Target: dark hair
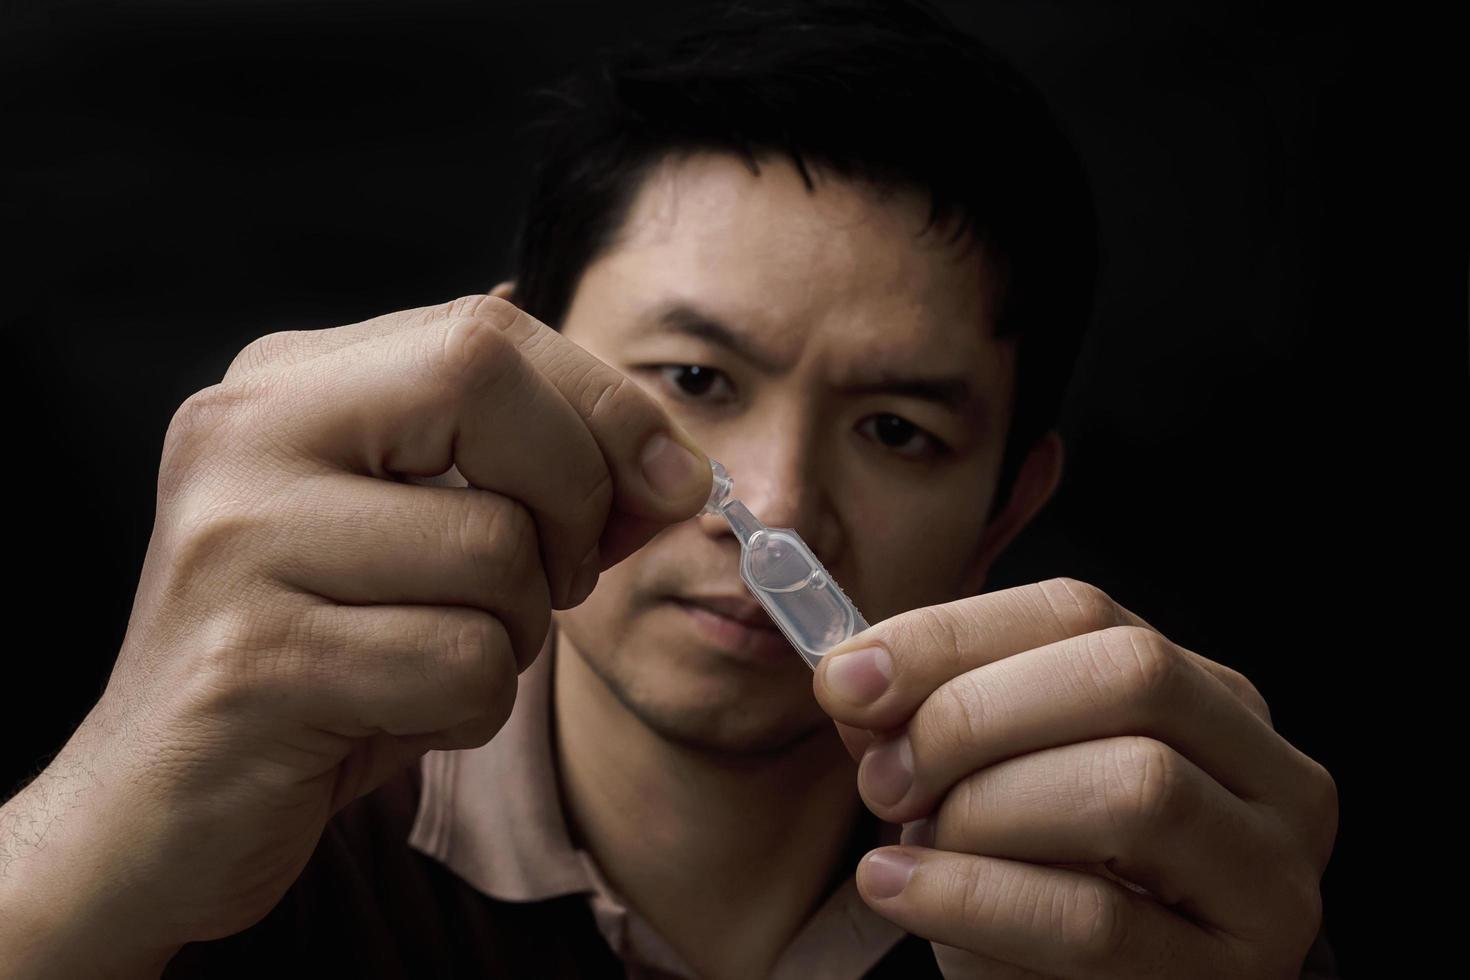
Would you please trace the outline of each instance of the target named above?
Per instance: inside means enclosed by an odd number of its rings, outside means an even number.
[[[810,166],[882,186],[927,190],[931,203],[929,226],[952,228],[955,241],[984,242],[1006,277],[994,335],[1019,339],[1015,405],[992,515],[1008,496],[1024,454],[1056,420],[1092,306],[1096,258],[1093,207],[1080,162],[1040,96],[1017,72],[920,0],[788,0],[778,3],[741,3],[715,12],[670,40],[626,47],[544,93],[549,103],[536,124],[542,142],[537,179],[527,200],[516,244],[516,303],[542,321],[559,328],[584,271],[614,240],[647,173],[671,154],[707,150],[737,153],[758,174],[760,157],[788,157],[811,188]]]

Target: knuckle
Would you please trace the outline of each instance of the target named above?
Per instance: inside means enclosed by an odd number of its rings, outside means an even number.
[[[1070,636],[1106,629],[1123,623],[1123,618],[1115,602],[1102,590],[1096,586],[1067,577],[1058,577],[1037,583],[1034,587],[1044,605]]]
[[[490,616],[460,615],[451,618],[445,625],[446,636],[443,650],[446,682],[454,686],[487,678],[491,650],[494,640]]]
[[[925,606],[906,614],[902,620],[902,629],[905,634],[901,639],[901,644],[923,652],[924,657],[951,664],[959,664],[965,660],[964,644],[961,635],[966,621],[963,615],[956,615],[945,606]]]
[[[472,494],[470,506],[463,508],[453,519],[452,537],[455,545],[463,553],[475,556],[486,566],[484,570],[491,578],[497,580],[527,572],[538,552],[539,545],[535,522],[528,509],[518,502],[502,496],[490,494]]]
[[[508,621],[507,628],[513,633],[512,648],[516,673],[528,668],[539,652],[551,626],[551,606],[549,594],[544,579],[538,577],[532,587],[537,594],[532,600],[517,609],[513,621]]]
[[[229,366],[224,377],[225,382],[233,380],[244,374],[250,373],[272,365],[278,360],[290,354],[300,343],[307,331],[280,331],[264,335],[251,341],[238,353]]]
[[[477,717],[493,720],[497,729],[508,717],[515,699],[518,671],[508,634],[502,623],[493,617],[486,615],[481,618],[485,621],[487,641],[481,650],[479,672],[482,682],[478,697],[473,706]]]
[[[202,389],[185,400],[172,416],[164,437],[159,471],[158,488],[161,501],[171,499],[182,488],[192,483],[204,471],[217,466],[220,457],[241,453],[242,440],[237,436],[256,396],[256,386],[251,384],[219,384]]]
[[[1288,949],[1301,960],[1317,938],[1323,922],[1323,903],[1319,877],[1304,866],[1288,860],[1279,862],[1273,868],[1269,901],[1263,901],[1256,917],[1246,934],[1255,941],[1255,956],[1264,961],[1273,960]],[[1251,976],[1261,971],[1261,964],[1252,964]]]
[[[489,614],[467,614],[452,618],[447,627],[445,655],[449,665],[443,676],[446,686],[460,693],[471,703],[480,704],[493,700],[496,693],[508,681],[513,684],[514,670],[508,669],[507,638],[503,625]]]
[[[1092,665],[1098,676],[1099,685],[1104,688],[1121,686],[1129,700],[1140,705],[1163,705],[1179,691],[1185,679],[1185,672],[1192,669],[1182,652],[1160,634],[1144,628],[1129,625],[1110,627],[1091,635],[1090,648],[1094,653]]]
[[[1082,967],[1099,969],[1120,962],[1127,942],[1127,922],[1124,905],[1102,886],[1102,879],[1087,875],[1090,880],[1076,879],[1056,889],[1044,913],[1053,917],[1051,922],[1037,924],[1050,927],[1051,933],[1060,937],[1062,946]]]
[[[628,377],[619,373],[599,370],[596,365],[589,365],[576,386],[578,402],[588,420],[600,420],[610,414],[618,414],[620,410],[643,397],[640,389],[636,388]]]
[[[1325,867],[1330,857],[1336,838],[1339,819],[1339,791],[1335,780],[1326,768],[1308,757],[1309,774],[1305,782],[1308,795],[1307,807],[1312,827],[1311,833],[1315,856],[1319,868]]]
[[[914,716],[909,728],[916,754],[923,754],[925,747],[946,749],[984,744],[986,738],[984,720],[992,716],[982,686],[971,681],[967,675],[962,675],[938,687]]]
[[[505,383],[519,367],[520,356],[516,346],[506,332],[515,317],[507,318],[498,307],[493,307],[489,315],[483,312],[473,316],[458,317],[446,321],[439,333],[437,344],[431,343],[428,349],[430,375],[454,391],[483,386],[492,387]],[[508,307],[515,316],[521,315],[514,307]]]
[[[199,446],[221,429],[232,412],[234,400],[228,387],[221,384],[205,388],[188,397],[175,412],[170,421],[164,439],[164,459],[167,463],[181,456],[192,456]]]
[[[581,497],[577,513],[594,515],[600,527],[611,509],[614,493],[613,476],[607,465],[598,465]]]
[[[1317,811],[1325,816],[1330,816],[1335,824],[1339,809],[1339,791],[1336,781],[1327,768],[1315,760],[1308,758],[1310,769],[1309,786],[1313,787],[1313,794]]]
[[[1304,873],[1288,876],[1288,885],[1293,906],[1292,914],[1284,917],[1298,926],[1303,945],[1308,947],[1315,938],[1322,925],[1324,910],[1320,880],[1315,874]]]
[[[958,923],[984,933],[990,931],[1005,899],[1004,894],[993,894],[989,889],[983,888],[973,875],[967,873],[963,864],[945,864],[934,868],[939,878],[935,892],[939,913],[945,920]]]
[[[514,500],[490,493],[475,494],[470,506],[454,513],[450,534],[454,545],[460,553],[469,556],[479,595],[484,596],[484,603],[475,603],[501,620],[510,637],[518,665],[526,666],[533,660],[550,626],[551,608],[549,592],[542,564],[537,523],[527,507]]]
[[[487,294],[471,294],[454,300],[442,307],[442,315],[446,318],[454,318],[484,316],[492,318],[499,317],[508,318],[504,321],[508,325],[521,311],[507,300]]]
[[[600,423],[610,416],[625,415],[636,411],[644,396],[639,388],[624,375],[602,371],[593,365],[588,367],[574,383],[572,401],[579,413],[590,424]],[[585,466],[579,467],[578,479],[582,486],[579,496],[579,512],[597,514],[600,522],[610,508],[613,495],[613,475],[604,459],[589,455]]]
[[[307,659],[294,642],[297,626],[292,615],[284,613],[277,605],[245,601],[232,603],[211,611],[197,637],[199,658],[197,675],[208,681],[208,688],[220,703],[232,702],[247,696],[264,693],[289,680]]]
[[[168,555],[170,591],[191,591],[206,587],[206,583],[219,584],[220,572],[232,568],[225,575],[243,576],[245,565],[240,558],[253,552],[254,539],[259,530],[259,518],[238,500],[221,501],[203,494],[193,494],[170,513],[168,536]]]
[[[984,784],[991,778],[989,774],[982,772],[973,774],[959,781],[948,791],[940,805],[931,818],[937,831],[940,826],[964,828],[989,826],[993,817],[986,807],[989,801]]]
[[[1187,823],[1192,817],[1195,807],[1188,773],[1180,756],[1161,742],[1141,736],[1129,736],[1111,740],[1103,762],[1106,770],[1102,776],[1103,805],[1112,824],[1123,831],[1126,840],[1149,835],[1162,826],[1177,826]]]
[[[1235,696],[1268,725],[1273,725],[1269,705],[1257,687],[1241,672],[1222,664],[1215,664],[1221,676],[1216,676]]]

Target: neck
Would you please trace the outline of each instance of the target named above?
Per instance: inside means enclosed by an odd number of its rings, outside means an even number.
[[[670,743],[629,712],[561,633],[557,639],[553,694],[557,759],[568,824],[614,889],[665,938],[700,976],[712,978],[767,975],[780,953],[830,891],[862,809],[855,788],[855,767],[834,732],[820,732],[785,751],[750,762]]]

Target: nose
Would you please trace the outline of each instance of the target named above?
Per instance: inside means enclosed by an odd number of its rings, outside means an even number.
[[[740,433],[727,433],[713,445],[705,444],[706,450],[724,465],[734,482],[733,491],[766,526],[794,528],[824,563],[835,562],[840,545],[840,535],[827,488],[825,454],[813,438],[813,427],[787,418],[771,418],[767,424],[745,426]],[[699,519],[705,532],[716,537],[734,537],[726,521],[719,516],[705,515]]]

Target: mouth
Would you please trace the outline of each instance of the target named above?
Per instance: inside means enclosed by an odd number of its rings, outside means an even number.
[[[727,652],[764,659],[786,658],[793,655],[792,648],[761,606],[751,598],[731,595],[707,595],[703,596],[670,596],[670,603],[681,611],[696,634],[706,643]]]
[[[706,611],[712,614],[753,629],[777,629],[770,617],[759,603],[747,596],[675,596],[674,601]]]

